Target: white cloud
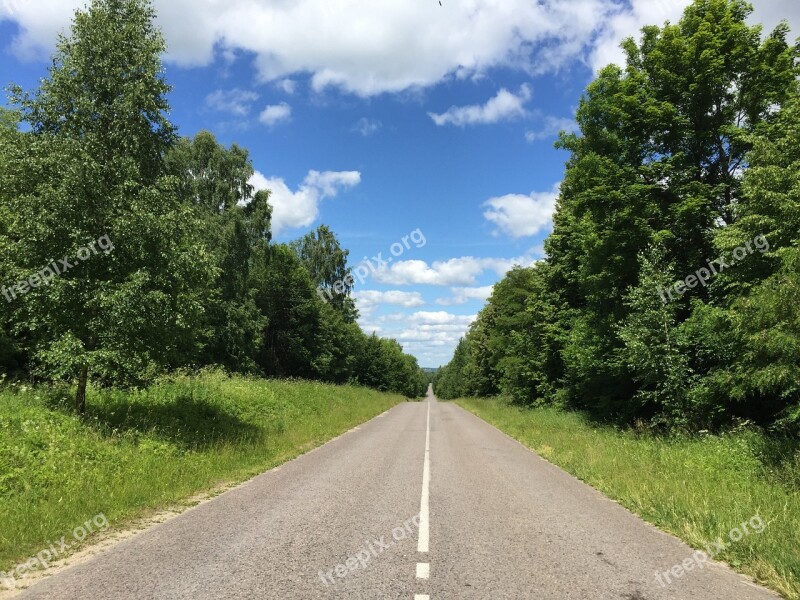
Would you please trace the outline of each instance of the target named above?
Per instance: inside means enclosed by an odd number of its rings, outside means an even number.
[[[276,105],[268,105],[261,113],[259,117],[259,121],[266,126],[271,127],[279,123],[287,121],[291,118],[292,112],[291,106],[284,102]]]
[[[455,287],[451,288],[452,297],[448,298],[440,298],[436,300],[437,304],[444,306],[460,305],[472,300],[476,300],[485,301],[491,296],[494,285],[479,287]]]
[[[385,266],[377,271],[375,277],[376,281],[386,284],[399,285],[425,284],[430,285],[468,285],[475,282],[477,276],[485,270],[480,258],[466,257],[434,262],[432,265],[420,260],[413,260],[401,261],[389,266]]]
[[[360,313],[364,317],[371,315],[382,305],[400,306],[406,308],[412,308],[424,306],[425,302],[419,292],[385,291],[366,290],[353,292],[353,296]]]
[[[478,315],[457,315],[446,312],[418,312],[409,316],[402,324],[405,328],[396,332],[392,330],[385,331],[403,345],[407,352],[418,352],[424,364],[435,364],[445,362],[449,359],[432,362],[427,356],[442,355],[442,351],[451,353],[460,338],[466,334],[470,326],[476,319]]]
[[[530,143],[538,141],[557,137],[561,131],[574,132],[578,130],[578,125],[574,119],[549,116],[544,117],[542,125],[539,129],[526,131],[525,136],[526,140]]]
[[[595,69],[618,57],[617,45],[623,36],[637,33],[643,23],[661,24],[665,18],[677,19],[688,0],[503,0],[471,0],[467,2],[447,2],[442,8],[433,0],[428,3],[388,0],[367,3],[362,0],[295,0],[291,2],[256,0],[153,0],[168,44],[168,60],[181,65],[208,65],[214,58],[215,47],[230,56],[231,51],[253,53],[261,81],[280,81],[298,73],[310,73],[312,86],[319,91],[330,85],[364,96],[428,87],[450,78],[479,77],[493,67],[506,67],[531,73],[554,72],[586,57]],[[10,42],[13,53],[24,58],[41,57],[53,51],[57,32],[69,26],[74,10],[83,6],[86,0],[5,0],[0,3],[0,19],[9,19],[20,25],[20,33]],[[796,28],[800,25],[800,4],[795,0],[764,0],[757,3],[756,18],[771,27],[786,16]]]
[[[322,200],[335,197],[340,190],[352,188],[361,182],[361,175],[358,171],[342,172],[320,172],[311,170],[297,190],[293,192],[281,178],[267,178],[257,170],[249,182],[256,191],[266,189],[271,190],[270,203],[273,207],[272,226],[273,233],[277,235],[285,229],[307,227],[315,221],[319,213],[319,205]]]
[[[529,266],[535,262],[539,256],[539,250],[535,249],[523,256],[509,259],[499,258],[488,258],[466,257],[455,258],[444,261],[436,261],[430,264],[420,260],[410,260],[397,262],[389,265],[384,265],[376,271],[374,277],[377,282],[390,285],[423,285],[446,286],[472,286],[476,285],[478,277],[487,271],[492,271],[500,278],[516,265]]]
[[[382,127],[382,123],[380,120],[363,117],[353,126],[353,131],[357,132],[366,137],[370,136],[378,132]]]
[[[229,113],[235,116],[243,117],[248,115],[254,102],[259,98],[259,94],[254,92],[237,88],[230,90],[216,90],[206,97],[206,103],[207,107],[213,110]]]
[[[408,320],[413,323],[423,326],[428,325],[442,326],[449,325],[468,325],[475,320],[476,315],[457,315],[444,311],[420,311],[411,315]]]
[[[518,94],[514,94],[503,88],[484,105],[474,105],[459,107],[453,106],[443,114],[428,113],[431,118],[438,126],[451,125],[462,127],[475,124],[491,124],[506,120],[510,120],[524,116],[526,112],[525,105],[531,98],[532,94],[529,86],[523,84]]]
[[[545,0],[541,3],[525,0],[449,2],[442,8],[437,2],[423,3],[394,0],[367,3],[360,0],[304,0],[267,2],[263,0],[153,0],[169,47],[168,59],[181,65],[208,65],[214,58],[214,49],[235,49],[254,54],[261,81],[280,81],[301,72],[310,74],[312,87],[319,92],[330,85],[364,96],[428,87],[452,76],[472,77],[499,65],[518,69],[559,69],[570,56],[536,49],[548,46],[566,47],[578,54],[592,38],[613,6],[613,0]],[[18,55],[52,50],[56,32],[69,24],[73,11],[84,4],[84,0],[5,0],[0,14],[19,23],[22,33],[12,44]]]
[[[422,366],[437,366],[448,362],[459,339],[465,335],[469,327],[476,320],[477,314],[462,315],[441,311],[420,311],[409,313],[398,312],[372,319],[369,315],[358,320],[363,330],[368,333],[376,332],[385,337],[396,339],[403,347],[405,351],[417,357]]]
[[[549,192],[533,192],[528,196],[512,194],[490,199],[483,205],[489,207],[484,213],[484,218],[496,225],[495,234],[504,234],[513,238],[518,238],[534,236],[546,229],[551,225],[559,192],[559,183]]]
[[[644,25],[661,25],[666,21],[677,22],[686,6],[690,4],[691,0],[632,0],[631,10],[621,10],[605,24],[594,49],[589,58],[590,65],[596,73],[610,63],[624,65],[624,54],[619,46],[623,39],[629,36],[639,37],[639,32]]]
[[[287,78],[276,82],[277,87],[285,93],[289,95],[293,95],[296,91],[297,87],[297,82],[291,79]]]
[[[605,23],[593,49],[589,57],[589,63],[596,73],[610,63],[624,65],[624,54],[619,46],[622,40],[630,36],[639,39],[641,30],[645,25],[662,25],[666,20],[676,24],[681,17],[685,8],[690,5],[692,0],[631,0],[631,7],[621,9]],[[750,19],[750,23],[763,23],[765,31],[770,31],[783,19],[788,20],[796,36],[800,31],[800,4],[795,0],[765,0],[755,3],[755,10]],[[794,38],[790,35],[790,41]]]

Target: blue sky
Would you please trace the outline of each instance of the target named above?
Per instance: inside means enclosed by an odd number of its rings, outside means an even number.
[[[513,264],[528,265],[542,256],[542,242],[548,233],[567,154],[552,148],[559,129],[572,130],[575,106],[597,69],[619,58],[618,41],[646,24],[677,19],[689,0],[442,0],[383,0],[377,3],[360,0],[229,0],[223,4],[210,0],[154,0],[169,48],[164,65],[173,88],[171,118],[183,136],[210,129],[224,145],[236,143],[249,149],[256,172],[252,184],[272,190],[277,241],[290,241],[323,223],[331,226],[350,253],[354,268],[365,257],[387,261],[355,287],[363,328],[397,340],[425,366],[444,365],[494,285]],[[68,27],[72,10],[84,4],[74,0],[0,0],[0,82],[33,88],[45,73],[58,31]],[[800,11],[795,0],[760,0],[754,20],[773,26],[783,17],[800,24]]]

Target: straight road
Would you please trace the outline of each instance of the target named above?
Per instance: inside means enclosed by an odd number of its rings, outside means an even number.
[[[772,600],[778,597],[720,565],[709,563],[659,584],[655,576],[693,557],[693,549],[636,518],[630,512],[543,460],[486,423],[453,404],[437,403],[430,390],[426,402],[403,404],[322,447],[119,544],[95,558],[42,581],[18,597],[28,599],[122,600],[169,599],[346,599],[463,600],[467,599]]]

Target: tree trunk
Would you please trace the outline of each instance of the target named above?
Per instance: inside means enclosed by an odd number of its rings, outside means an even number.
[[[76,412],[81,416],[85,415],[86,401],[86,390],[88,378],[88,366],[85,365],[81,368],[75,400],[75,404]]]

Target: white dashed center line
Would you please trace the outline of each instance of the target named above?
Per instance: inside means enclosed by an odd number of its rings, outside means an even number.
[[[424,459],[422,488],[420,510],[420,523],[419,528],[418,551],[426,553],[429,551],[429,496],[430,474],[430,411],[431,403],[429,398],[428,402],[427,419],[426,438]]]
[[[423,553],[428,553],[429,549],[429,499],[430,477],[430,426],[431,400],[429,396],[428,399],[425,449],[423,469],[423,477],[419,518],[418,552]],[[420,580],[428,580],[430,576],[430,562],[418,562],[416,565],[416,578]],[[426,594],[415,594],[414,600],[430,600],[430,596]]]
[[[417,563],[416,570],[416,577],[419,579],[429,579],[430,573],[430,563]]]

